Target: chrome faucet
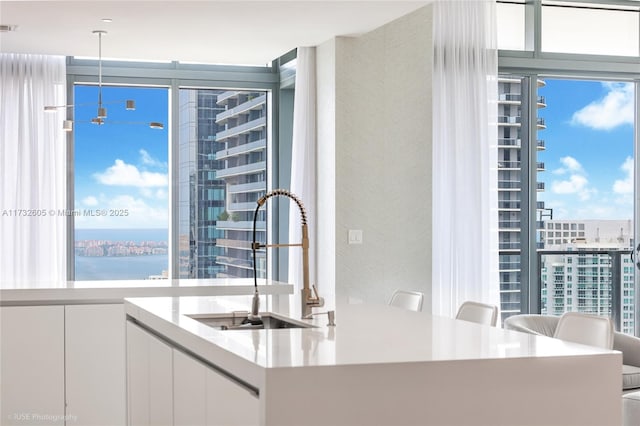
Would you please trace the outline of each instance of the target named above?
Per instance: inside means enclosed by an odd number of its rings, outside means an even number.
[[[256,260],[256,250],[269,247],[302,247],[303,273],[303,287],[301,290],[301,306],[302,318],[309,317],[312,313],[312,307],[322,307],[324,304],[324,299],[318,296],[316,285],[309,286],[309,243],[306,211],[300,199],[289,191],[282,189],[276,189],[266,194],[257,200],[257,206],[254,213],[253,224],[253,240],[252,244],[254,283],[254,293],[251,312],[247,319],[252,322],[261,322],[259,314],[259,297],[257,283]],[[275,196],[286,196],[295,202],[298,206],[301,214],[302,232],[302,242],[298,244],[264,244],[257,242],[256,235],[256,224],[259,209],[265,204],[268,199]]]

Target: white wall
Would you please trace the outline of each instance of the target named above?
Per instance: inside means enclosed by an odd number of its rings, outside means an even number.
[[[357,38],[340,37],[318,46],[318,162],[319,248],[318,267],[320,284],[335,281],[335,295],[337,304],[360,300],[373,303],[386,303],[395,288],[419,290],[425,293],[425,310],[429,312],[431,304],[431,87],[432,61],[432,7],[426,7]],[[347,238],[349,228],[363,230],[363,244],[349,246]]]

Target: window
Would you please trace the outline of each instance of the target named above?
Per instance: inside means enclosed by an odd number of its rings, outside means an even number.
[[[517,3],[515,2],[499,2],[496,9],[497,19],[500,24],[498,27],[498,48],[508,50],[525,50],[525,7],[524,2]]]
[[[103,66],[103,101],[135,99],[135,112],[107,103],[108,117],[100,127],[89,123],[96,108],[77,108],[73,135],[75,160],[70,169],[74,176],[70,190],[74,195],[73,218],[75,236],[67,248],[75,261],[75,280],[121,279],[253,277],[251,250],[253,215],[257,199],[266,192],[268,179],[274,186],[282,184],[268,172],[280,150],[290,150],[290,115],[278,118],[282,131],[278,147],[271,147],[271,122],[280,105],[271,105],[271,93],[280,89],[278,67],[245,67],[172,63],[160,64],[104,61]],[[75,98],[77,105],[97,102],[97,87],[83,82],[96,80],[91,60],[71,58],[67,69],[70,81],[76,82],[67,96]],[[258,276],[279,279],[277,252],[268,257],[260,250],[257,262]],[[259,212],[257,224],[257,240],[267,241],[267,230],[273,230],[273,242],[277,242],[278,222],[267,222],[267,208]],[[112,209],[114,217],[83,215],[92,209]],[[164,130],[149,129],[148,121],[164,122]],[[199,76],[215,75],[219,80],[197,80]],[[168,75],[172,78],[153,78],[150,74]],[[237,85],[249,87],[243,90],[237,89]]]
[[[179,278],[253,277],[253,265],[251,248],[253,217],[256,206],[256,200],[266,193],[267,185],[267,92],[212,89],[181,89],[179,93],[179,184]],[[256,223],[257,241],[266,242],[266,211],[261,209]],[[256,268],[259,276],[266,276],[266,260],[262,252]]]
[[[538,202],[554,211],[554,219],[585,220],[579,225],[584,231],[577,234],[581,237],[580,243],[589,250],[608,249],[628,250],[632,245],[633,197],[633,183],[634,131],[632,114],[627,114],[625,110],[632,107],[634,89],[632,83],[563,79],[544,79],[545,84],[538,89],[538,94],[545,98],[544,108],[539,108],[537,113],[545,118],[545,149],[538,152],[538,159],[544,161],[547,170],[538,172],[538,181],[545,181],[545,190],[536,192]],[[594,284],[601,297],[609,297],[609,291],[603,288],[612,285],[610,281],[611,262],[609,258],[593,256],[590,263],[608,265],[600,268],[592,268],[587,277],[601,276]],[[562,245],[553,248],[561,251],[575,243],[576,232],[571,232],[571,240],[567,231],[563,231]],[[611,313],[609,308],[598,308],[598,312]],[[563,222],[562,229],[569,229],[569,222]],[[585,309],[590,312],[595,308],[588,304]],[[625,268],[624,273],[634,273],[630,268]],[[618,99],[617,103],[611,104],[610,99]],[[577,229],[576,224],[572,222],[571,229]],[[568,96],[569,92],[580,95]],[[614,285],[622,286],[622,281]]]
[[[125,279],[130,280],[168,278],[169,263],[168,230],[169,218],[168,135],[166,130],[149,128],[148,122],[168,123],[168,90],[164,88],[123,87],[106,86],[102,88],[102,98],[108,112],[102,126],[91,123],[96,114],[98,91],[97,86],[75,85],[74,90],[74,202],[74,276],[76,281]],[[124,100],[133,99],[137,105],[134,111],[125,110]]]
[[[548,52],[630,56],[638,56],[640,35],[639,30],[639,12],[640,6],[624,6],[609,4],[596,4],[584,2],[575,2],[543,0],[542,11],[542,50]]]
[[[541,308],[552,309],[554,296],[544,283],[552,278],[538,271],[545,265],[555,264],[543,250],[588,251],[597,247],[616,247],[622,252],[615,262],[610,258],[597,276],[580,270],[575,273],[581,286],[591,294],[607,299],[596,306],[591,299],[580,299],[577,294],[567,295],[567,305],[578,306],[604,314],[628,310],[638,315],[639,310],[632,297],[628,308],[623,299],[612,301],[610,290],[612,271],[624,262],[633,245],[633,205],[635,152],[639,152],[637,137],[638,88],[640,83],[640,50],[639,41],[640,3],[597,0],[588,2],[537,0],[529,2],[502,0],[498,2],[499,32],[499,93],[505,93],[507,80],[509,93],[520,92],[521,102],[511,101],[509,106],[499,95],[499,132],[511,122],[519,124],[509,129],[510,135],[517,129],[522,148],[517,153],[523,166],[510,177],[519,182],[521,191],[513,201],[520,202],[522,232],[510,240],[519,242],[510,247],[513,252],[521,254],[522,279],[521,286],[523,292],[519,311],[506,311],[502,305],[503,318],[519,312],[541,313]],[[633,266],[627,275],[618,270],[622,285],[631,289],[638,285],[631,277],[637,269]],[[631,317],[621,329],[629,334],[639,329]],[[597,25],[589,24],[594,16],[603,21]],[[578,266],[587,264],[586,259],[578,257]],[[507,50],[530,50],[530,55]],[[519,112],[518,118],[508,118],[515,111]],[[614,220],[627,223],[621,227]],[[540,229],[548,230],[545,236]],[[618,26],[609,30],[611,24]]]

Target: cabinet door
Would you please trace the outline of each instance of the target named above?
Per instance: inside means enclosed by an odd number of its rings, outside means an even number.
[[[258,425],[259,406],[257,397],[248,390],[210,367],[183,353],[174,349],[174,403],[175,425],[238,426]]]
[[[149,425],[154,426],[173,425],[173,373],[172,369],[173,359],[173,351],[171,347],[159,339],[152,335],[148,335],[149,354],[150,354],[148,363],[149,367]]]
[[[173,391],[172,374],[172,351],[171,347],[133,323],[127,321],[126,325],[128,418],[130,426],[145,425],[143,426],[169,425],[173,424],[173,404],[172,395]]]
[[[0,307],[0,345],[1,349],[0,374],[0,393],[2,400],[0,404],[0,425],[50,424],[55,415],[62,419],[65,413],[64,402],[64,306],[30,306],[28,307]]]
[[[193,425],[201,426],[206,425],[206,376],[208,367],[189,356],[175,349],[174,350],[174,424],[182,426]]]
[[[248,390],[212,369],[208,369],[206,375],[206,386],[207,426],[243,426],[258,425],[259,421],[259,401],[257,396]]]
[[[126,405],[125,396],[125,323],[124,308],[122,304],[110,305],[70,305],[65,307],[66,371],[66,390],[67,412],[75,416],[79,424],[88,425],[122,425],[126,423],[125,409]]]

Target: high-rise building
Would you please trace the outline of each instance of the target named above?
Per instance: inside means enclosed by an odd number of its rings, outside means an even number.
[[[217,227],[225,236],[217,243],[221,249],[216,257],[216,262],[224,267],[224,272],[217,276],[242,277],[253,277],[251,244],[253,225],[253,218],[257,200],[266,193],[267,181],[267,96],[266,92],[227,91],[218,95],[217,104],[225,110],[216,116],[216,124],[224,129],[216,135],[216,141],[220,144],[220,148],[215,154],[216,160],[220,162],[220,167],[216,172],[216,176],[224,181],[225,193],[226,220],[218,220]],[[259,213],[256,224],[257,233],[256,240],[265,242],[266,238],[266,212],[263,208]],[[264,257],[260,257],[256,266],[259,276],[265,273]]]
[[[523,161],[521,129],[522,101],[522,83],[519,77],[500,76],[498,83],[499,96],[498,101],[498,188],[499,242],[499,272],[500,280],[501,312],[502,320],[510,316],[521,312],[521,220],[522,198],[522,161]],[[537,104],[539,109],[545,107],[545,100],[539,96]],[[545,146],[541,139],[534,142],[539,150],[543,150]],[[539,130],[545,128],[543,119],[537,119],[537,126]],[[538,172],[544,171],[544,164],[540,162],[536,164]],[[540,181],[537,185],[537,191],[544,191],[544,184]],[[539,202],[537,206],[538,211],[544,210],[544,203]],[[538,85],[543,86],[544,82],[539,80]]]
[[[188,278],[235,277],[253,277],[251,250],[253,216],[257,199],[266,192],[267,116],[267,96],[265,92],[182,89],[180,93],[180,154],[179,199],[180,277]],[[261,211],[257,222],[258,240],[264,242],[266,213]],[[265,269],[262,263],[258,267],[259,273]]]
[[[613,286],[621,285],[621,293],[618,302],[621,307],[621,332],[633,334],[634,328],[634,266],[630,254],[633,249],[633,226],[631,220],[548,220],[540,234],[545,247],[551,253],[541,256],[541,305],[543,314],[561,315],[565,312],[574,311],[611,316],[612,310]]]

